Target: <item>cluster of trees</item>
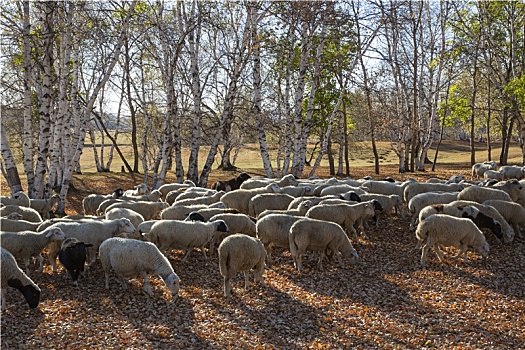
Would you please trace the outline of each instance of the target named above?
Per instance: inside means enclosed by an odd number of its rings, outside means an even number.
[[[328,155],[333,174],[349,174],[348,142],[352,138],[370,141],[374,152],[376,173],[380,172],[376,140],[389,141],[399,160],[399,172],[425,170],[428,149],[453,126],[465,128],[470,137],[472,162],[477,161],[473,143],[481,136],[488,140],[487,159],[491,159],[491,137],[504,140],[499,162],[505,165],[510,138],[525,139],[525,122],[522,111],[525,103],[525,4],[514,1],[407,1],[403,0],[307,1],[280,2],[266,1],[219,2],[197,1],[23,1],[1,2],[2,45],[1,75],[2,131],[1,140],[2,170],[12,190],[21,189],[15,162],[22,161],[30,197],[50,197],[52,189],[60,193],[59,212],[63,212],[70,181],[78,166],[86,138],[90,138],[98,171],[108,171],[115,151],[122,159],[128,171],[142,174],[156,188],[164,182],[167,171],[173,169],[179,181],[187,178],[205,187],[216,157],[223,169],[232,168],[241,144],[257,140],[266,176],[273,177],[290,173],[299,176],[313,175],[323,155]],[[133,157],[125,158],[117,142],[125,127],[130,136]],[[315,154],[306,146],[311,142],[318,142]],[[204,164],[199,164],[199,153],[208,152]],[[182,157],[183,146],[190,149],[188,160]],[[105,144],[112,144],[105,159]]]

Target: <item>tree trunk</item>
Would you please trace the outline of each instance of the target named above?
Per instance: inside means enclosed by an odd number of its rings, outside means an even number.
[[[34,148],[33,135],[34,131],[33,126],[32,103],[31,80],[32,71],[31,66],[31,32],[29,17],[30,19],[30,2],[27,0],[22,1],[23,7],[23,46],[24,68],[24,78],[23,113],[24,124],[23,133],[23,158],[24,170],[27,178],[28,194],[33,193],[34,189],[35,176],[34,171]]]
[[[133,101],[131,93],[131,80],[130,61],[130,57],[128,36],[126,35],[124,39],[124,74],[126,78],[126,84],[125,84],[127,93],[128,107],[130,112],[131,126],[131,139],[133,154],[133,172],[138,174],[139,170],[138,166],[139,162],[139,154],[137,138],[137,127],[136,112]]]
[[[5,167],[5,174],[8,186],[10,187],[12,194],[22,190],[21,183],[16,165],[16,163],[10,148],[9,143],[5,129],[1,124],[0,126],[1,131],[0,138],[0,152],[2,156]]]

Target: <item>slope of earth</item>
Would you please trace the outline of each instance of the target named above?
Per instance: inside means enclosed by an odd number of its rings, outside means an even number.
[[[265,274],[266,287],[252,284],[250,290],[244,291],[242,274],[233,281],[234,295],[229,301],[224,298],[216,254],[205,261],[198,249],[192,253],[186,263],[181,263],[182,251],[173,250],[168,257],[182,281],[178,300],[169,301],[167,289],[159,278],[151,277],[154,298],[141,293],[142,282],[140,278],[131,279],[129,290],[124,291],[112,273],[109,290],[104,289],[104,276],[99,260],[75,288],[64,276],[63,268],[54,276],[47,260],[43,273],[33,272],[32,277],[42,290],[41,302],[37,309],[29,310],[20,292],[7,288],[7,311],[1,314],[1,349],[61,348],[66,349],[108,348],[129,349],[162,349],[183,348],[206,349],[229,348],[302,349],[306,348],[409,349],[439,348],[454,349],[520,349],[525,342],[525,302],[524,261],[525,241],[519,238],[507,245],[502,244],[490,233],[486,233],[491,249],[488,259],[484,260],[476,253],[468,252],[469,262],[450,260],[451,252],[446,253],[447,259],[441,264],[431,252],[427,269],[419,268],[414,233],[408,229],[409,219],[395,216],[391,222],[383,222],[367,230],[367,238],[354,245],[361,258],[357,264],[339,266],[335,261],[325,262],[323,271],[318,270],[315,256],[310,255],[305,258],[305,271],[299,274],[294,268],[289,252],[277,250],[278,261],[269,267]],[[81,198],[90,193],[110,193],[115,187],[130,188],[141,179],[132,180],[127,174],[107,173],[82,175],[75,178],[68,209],[71,213],[81,211]],[[421,180],[434,176],[445,178],[458,173],[469,174],[469,168],[443,167],[436,173],[398,174],[395,167],[384,167],[381,175],[402,179],[413,175]],[[352,169],[353,178],[372,174],[372,168]],[[231,173],[214,172],[210,181],[231,177]],[[261,170],[242,169],[262,176]],[[319,175],[328,176],[324,167]]]

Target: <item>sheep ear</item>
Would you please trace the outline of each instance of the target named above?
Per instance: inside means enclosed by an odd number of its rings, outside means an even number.
[[[165,279],[165,283],[168,285],[170,285],[178,281],[180,281],[180,279],[177,274],[173,273],[172,273]]]
[[[46,234],[46,238],[48,238],[52,236],[57,232],[53,230],[51,230]]]

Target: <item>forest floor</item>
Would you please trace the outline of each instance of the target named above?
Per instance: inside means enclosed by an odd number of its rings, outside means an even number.
[[[1,317],[1,349],[174,349],[303,349],[307,348],[370,349],[518,349],[525,345],[525,239],[518,238],[509,244],[503,245],[490,232],[486,235],[491,248],[488,259],[484,260],[475,252],[468,252],[469,262],[447,258],[442,264],[433,253],[429,253],[428,268],[420,268],[414,232],[409,229],[409,218],[394,216],[392,221],[383,221],[367,230],[367,238],[354,245],[361,258],[355,265],[326,262],[324,271],[317,270],[314,256],[306,256],[304,272],[298,274],[287,251],[276,249],[277,262],[265,271],[266,287],[252,284],[249,291],[243,289],[243,278],[240,273],[233,281],[234,296],[229,300],[224,299],[222,279],[219,273],[217,254],[206,261],[197,249],[185,263],[181,263],[182,251],[173,250],[168,257],[182,281],[178,299],[172,303],[167,289],[159,278],[151,277],[154,298],[141,292],[142,279],[133,278],[125,292],[112,274],[109,291],[104,288],[104,277],[99,260],[75,288],[65,277],[61,266],[58,275],[53,275],[47,260],[43,273],[33,273],[32,277],[42,290],[41,302],[37,309],[29,310],[22,296],[12,288],[7,289],[7,310]],[[124,173],[88,173],[75,176],[68,203],[68,213],[81,212],[81,199],[89,193],[110,193],[116,187],[127,189],[142,181]],[[402,180],[412,176],[422,181],[429,177],[447,178],[458,173],[469,177],[470,167],[466,164],[439,165],[438,171],[399,174],[396,166],[382,166],[380,178],[388,176]],[[373,174],[373,167],[358,167],[350,169],[353,179]],[[232,173],[213,171],[209,182],[232,177]],[[329,177],[327,169],[323,167],[316,174],[321,177]],[[260,169],[241,169],[251,174],[263,175]]]

